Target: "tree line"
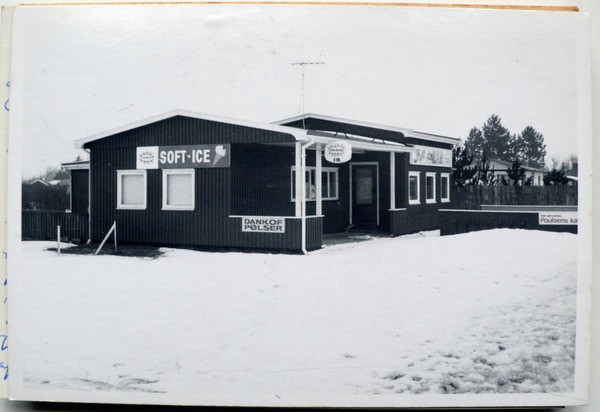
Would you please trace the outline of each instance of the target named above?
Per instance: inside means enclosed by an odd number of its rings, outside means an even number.
[[[481,127],[473,127],[470,131],[464,145],[455,147],[453,151],[453,181],[456,186],[475,185],[533,185],[533,176],[526,177],[526,167],[545,168],[546,147],[543,135],[531,126],[527,126],[518,134],[513,134],[503,125],[500,117],[493,113]],[[553,168],[544,175],[544,184],[548,185],[561,184],[568,184],[567,173],[574,170],[577,175],[577,157],[572,155],[568,162],[560,164],[553,159]],[[512,164],[506,170],[506,176],[497,174],[490,164],[490,159],[497,159]]]

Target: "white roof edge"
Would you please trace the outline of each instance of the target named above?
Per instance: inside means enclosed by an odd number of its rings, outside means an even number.
[[[301,141],[307,140],[305,130],[268,123],[264,123],[235,119],[226,117],[194,112],[178,109],[167,112],[157,115],[123,126],[92,135],[85,138],[79,139],[74,142],[76,148],[82,148],[84,144],[116,134],[139,127],[177,116],[182,116],[243,126],[278,132],[289,134],[293,135],[296,140]]]
[[[402,145],[395,145],[383,143],[375,142],[363,142],[355,140],[341,140],[348,143],[354,148],[366,150],[371,151],[390,152],[403,153],[408,153],[413,152],[413,148]],[[333,142],[338,142],[342,139],[337,138],[322,136],[318,136],[310,135],[309,138],[312,142],[325,144]]]
[[[70,162],[62,163],[61,166],[64,170],[74,170],[89,169],[90,167],[90,161],[82,161],[80,162]]]
[[[313,113],[306,113],[273,122],[275,124],[289,123],[311,117],[323,120],[350,124],[358,126],[377,128],[401,133],[408,137],[412,137],[427,140],[450,144],[454,145],[458,145],[461,139],[457,138],[432,134],[428,133],[420,132],[405,128],[393,126],[380,125],[372,123],[352,120],[331,116],[322,115]]]

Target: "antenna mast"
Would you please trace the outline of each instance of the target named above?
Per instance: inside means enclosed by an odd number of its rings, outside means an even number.
[[[326,62],[312,61],[314,62],[301,61],[291,63],[292,65],[301,67],[301,82],[302,100],[301,111],[303,116],[302,121],[304,130],[306,129],[304,116],[305,112],[305,67],[311,65],[324,65]]]

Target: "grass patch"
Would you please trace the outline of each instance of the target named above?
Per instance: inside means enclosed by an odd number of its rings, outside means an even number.
[[[116,252],[112,244],[110,245],[105,245],[99,253],[98,255],[104,255],[145,258],[156,259],[164,255],[164,252],[160,251],[158,246],[142,245],[132,245],[130,244],[118,245]],[[100,243],[89,243],[91,244],[78,245],[65,248],[61,248],[61,254],[86,255],[94,255]],[[57,248],[56,247],[52,247],[45,250],[56,252]]]

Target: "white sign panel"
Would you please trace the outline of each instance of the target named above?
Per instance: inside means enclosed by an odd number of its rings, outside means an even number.
[[[410,160],[410,164],[414,165],[431,166],[445,167],[452,168],[452,150],[421,146],[414,146],[413,152],[411,153]]]
[[[335,163],[342,163],[347,162],[351,159],[352,155],[352,149],[351,145],[347,142],[343,141],[333,142],[326,145],[324,149],[324,154],[325,158],[328,162]]]
[[[545,212],[543,213],[539,213],[539,225],[578,225],[578,216],[577,212]]]
[[[136,169],[165,169],[188,168],[225,168],[230,167],[231,160],[229,144],[222,144],[216,145],[211,145],[160,146],[136,147]]]
[[[136,147],[136,169],[158,169],[159,146],[152,146],[150,147]]]
[[[242,218],[242,232],[252,232],[275,233],[285,233],[285,218],[279,217],[255,216],[246,216]]]

